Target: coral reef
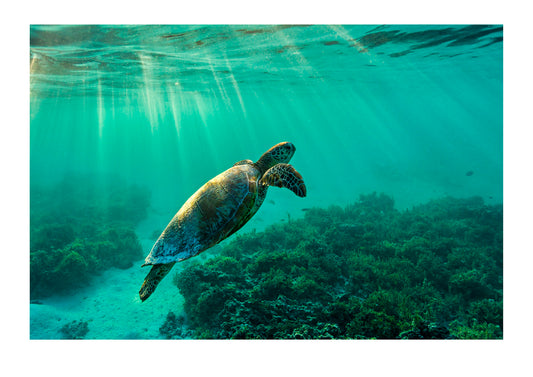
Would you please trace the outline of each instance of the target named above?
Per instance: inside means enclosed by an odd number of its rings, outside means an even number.
[[[290,339],[456,339],[503,338],[503,277],[503,205],[488,206],[479,198],[458,199],[447,197],[402,212],[395,209],[392,197],[374,194],[361,196],[359,201],[345,207],[313,208],[306,210],[304,218],[286,223],[273,224],[263,232],[254,232],[238,236],[217,255],[202,262],[195,259],[187,263],[187,267],[174,275],[174,281],[185,299],[184,307],[187,326],[195,338]],[[172,331],[164,330],[172,337]]]
[[[142,258],[142,249],[134,229],[137,223],[145,217],[149,201],[149,194],[147,190],[133,185],[128,185],[116,180],[114,185],[98,186],[91,177],[69,176],[54,187],[47,187],[32,185],[30,192],[31,197],[30,230],[30,295],[32,299],[65,292],[87,284],[94,275],[110,267],[127,268],[132,266],[132,262]]]

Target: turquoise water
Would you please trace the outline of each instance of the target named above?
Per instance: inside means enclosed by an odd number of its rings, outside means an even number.
[[[243,159],[257,160],[266,150],[280,141],[291,141],[297,150],[291,162],[306,180],[307,198],[300,199],[287,190],[271,188],[260,211],[239,233],[264,230],[269,224],[302,218],[309,207],[345,206],[357,200],[360,194],[383,193],[393,198],[397,210],[447,196],[462,198],[480,196],[488,206],[503,203],[503,27],[496,25],[433,25],[195,26],[32,26],[30,30],[30,170],[32,229],[36,233],[49,218],[41,214],[58,202],[54,217],[75,223],[100,205],[108,215],[112,204],[118,212],[132,210],[123,216],[101,215],[110,222],[135,231],[142,249],[132,266],[99,266],[104,274],[72,293],[59,289],[50,296],[36,297],[40,303],[31,305],[31,338],[62,337],[58,328],[92,312],[101,329],[109,315],[96,309],[102,299],[115,302],[120,312],[125,304],[141,319],[137,291],[147,271],[138,267],[154,242],[153,234],[161,231],[183,203],[203,183]],[[169,278],[158,288],[159,298],[153,305],[163,314],[154,329],[148,329],[145,337],[158,337],[158,329],[169,310],[183,304]],[[96,283],[116,279],[118,273],[126,273],[136,290],[123,289],[106,298]],[[97,333],[94,324],[86,337],[123,338],[129,334],[108,329]],[[84,196],[94,204],[91,210],[82,203],[78,214],[71,211]],[[60,244],[65,248],[75,239],[83,239],[75,225],[74,236]],[[103,233],[96,223],[84,226],[84,232]],[[59,250],[59,244],[51,245],[49,250]],[[56,328],[49,329],[53,318]]]

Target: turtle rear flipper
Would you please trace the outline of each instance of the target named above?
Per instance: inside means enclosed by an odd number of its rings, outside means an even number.
[[[262,185],[281,187],[287,188],[294,192],[298,197],[306,197],[306,187],[301,175],[291,164],[279,163],[266,171],[266,172],[259,182]]]
[[[139,294],[141,301],[144,302],[155,290],[157,286],[160,282],[168,273],[172,268],[175,262],[165,264],[157,264],[153,265],[151,270],[146,277],[140,289]]]

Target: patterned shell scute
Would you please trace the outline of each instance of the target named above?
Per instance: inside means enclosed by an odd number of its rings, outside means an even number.
[[[150,253],[145,260],[145,264],[171,263],[192,257],[213,246],[228,236],[236,225],[241,224],[241,219],[247,215],[253,207],[257,196],[257,181],[260,173],[251,165],[239,165],[231,168],[213,178],[194,193],[185,203],[177,213],[154,245]]]

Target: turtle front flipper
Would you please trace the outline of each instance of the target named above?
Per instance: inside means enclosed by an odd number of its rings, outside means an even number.
[[[154,264],[151,270],[146,277],[140,289],[139,294],[141,301],[144,302],[155,290],[157,286],[160,282],[168,273],[172,268],[175,262],[164,264]]]
[[[301,175],[291,164],[279,163],[266,171],[266,172],[259,182],[262,185],[281,187],[287,188],[294,192],[298,197],[306,197],[306,187]]]

